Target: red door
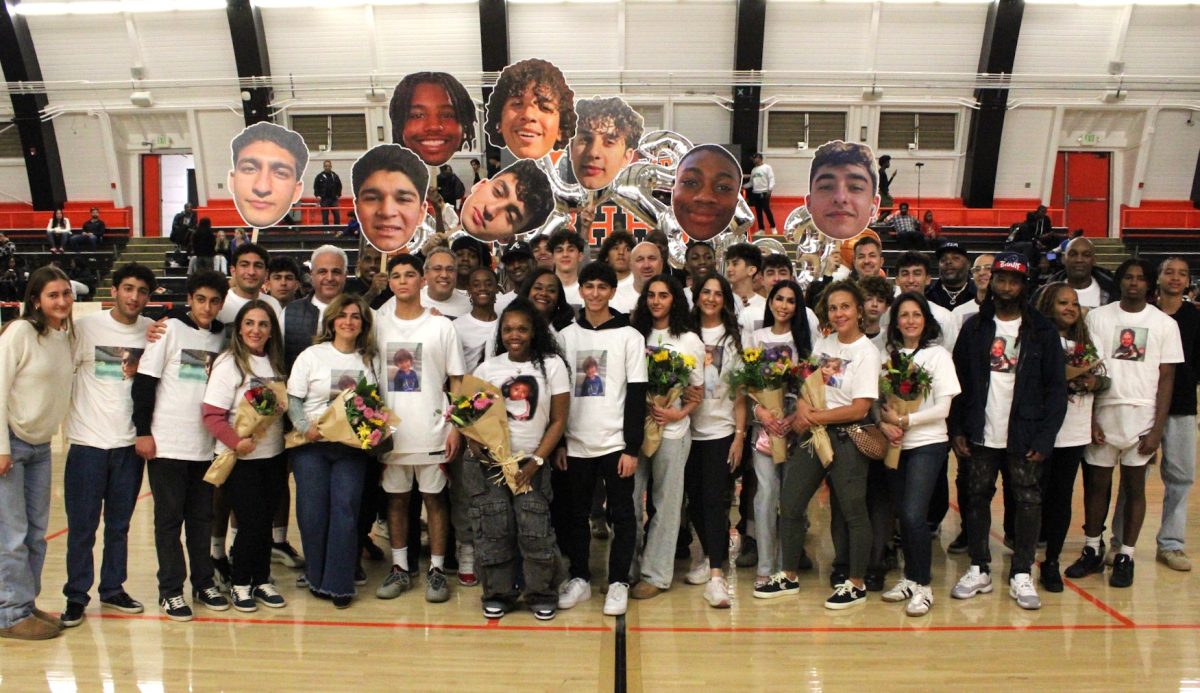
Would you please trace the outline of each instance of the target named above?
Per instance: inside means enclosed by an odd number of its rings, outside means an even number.
[[[1064,209],[1064,225],[1069,230],[1083,229],[1087,237],[1107,237],[1109,232],[1110,207],[1109,202],[1111,154],[1107,152],[1096,152],[1060,151],[1057,155],[1052,189],[1051,206]]]
[[[162,205],[161,184],[161,164],[159,155],[146,154],[141,157],[142,180],[141,197],[141,213],[142,235],[146,237],[157,237],[162,235],[161,209]]]

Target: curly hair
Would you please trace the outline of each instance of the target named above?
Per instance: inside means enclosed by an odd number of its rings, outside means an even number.
[[[810,168],[809,183],[810,189],[821,168],[856,165],[865,167],[869,174],[872,184],[872,195],[878,192],[878,174],[875,167],[875,160],[872,150],[866,145],[838,140],[825,143],[817,148]]]
[[[645,282],[645,289],[641,292],[630,319],[631,326],[644,336],[648,336],[653,327],[654,319],[651,314],[648,304],[649,288],[656,283],[664,283],[673,299],[668,314],[668,333],[673,336],[677,336],[694,331],[686,297],[681,284],[673,276],[664,273],[655,276]]]
[[[545,222],[555,205],[551,184],[545,173],[540,169],[535,161],[522,159],[500,172],[497,176],[512,175],[515,181],[514,187],[517,200],[524,203],[526,212],[524,223],[518,228],[513,229],[514,233],[522,233],[541,226]]]
[[[473,102],[465,88],[456,78],[445,72],[427,72],[408,73],[396,86],[389,106],[389,116],[392,125],[393,141],[398,144],[402,144],[401,139],[416,87],[422,84],[431,84],[441,87],[446,93],[454,109],[456,119],[463,132],[463,140],[460,150],[473,150],[475,143],[476,110]]]
[[[854,280],[844,279],[829,284],[823,291],[814,309],[817,315],[819,323],[822,327],[829,327],[828,310],[829,297],[834,293],[840,291],[848,293],[855,299],[859,316],[858,323],[861,329],[864,318],[863,310],[866,299],[865,291]]]
[[[575,105],[578,129],[593,130],[610,122],[617,135],[623,137],[626,150],[636,148],[642,136],[644,128],[644,118],[619,97],[596,97],[579,100]]]
[[[487,102],[484,130],[492,144],[498,147],[504,146],[500,126],[504,104],[512,97],[518,95],[531,86],[539,96],[554,99],[559,111],[559,133],[554,149],[563,149],[574,134],[577,118],[574,102],[574,94],[558,67],[543,59],[527,59],[508,66],[501,73]]]

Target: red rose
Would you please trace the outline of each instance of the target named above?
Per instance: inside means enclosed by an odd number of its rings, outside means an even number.
[[[899,393],[902,395],[907,395],[911,394],[913,387],[912,381],[905,380],[900,383],[899,388]]]

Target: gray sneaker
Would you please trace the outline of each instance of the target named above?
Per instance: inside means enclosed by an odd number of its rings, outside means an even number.
[[[1040,599],[1034,586],[1030,574],[1026,573],[1019,573],[1014,575],[1010,580],[1010,595],[1022,609],[1032,610],[1036,610],[1040,609],[1041,605]]]
[[[376,594],[377,598],[382,599],[392,599],[396,598],[411,588],[411,579],[407,571],[394,564],[381,586],[377,589]]]
[[[442,603],[448,601],[450,596],[448,585],[444,572],[438,568],[430,568],[426,575],[426,587],[425,598],[427,602],[434,603]]]

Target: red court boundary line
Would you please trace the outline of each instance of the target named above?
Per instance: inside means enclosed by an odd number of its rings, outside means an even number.
[[[828,627],[697,627],[643,626],[632,627],[632,631],[652,633],[702,634],[728,633],[791,634],[886,633],[965,632],[1063,631],[1122,631],[1143,628],[1154,628],[1162,626],[1127,626],[1115,624],[1064,624],[1042,625],[1031,624],[1027,626],[1001,625],[956,625],[913,627],[870,627],[866,626]],[[1200,629],[1200,624],[1164,627],[1179,629]]]
[[[244,624],[289,626],[340,627],[415,630],[501,630],[539,632],[558,634],[573,632],[586,633],[603,633],[612,631],[612,627],[602,626],[565,626],[505,625],[497,621],[475,624],[446,624],[366,621],[361,622],[299,619],[274,619],[200,616],[193,619],[193,623],[210,623],[236,625]],[[134,615],[103,612],[88,615],[90,618],[125,620],[156,621],[172,623],[166,616],[149,614]]]

